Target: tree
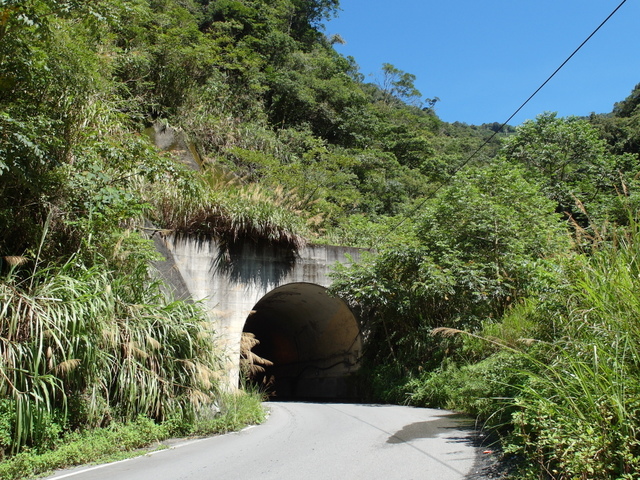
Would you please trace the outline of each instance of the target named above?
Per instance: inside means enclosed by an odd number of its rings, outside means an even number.
[[[384,63],[382,66],[383,77],[380,86],[384,95],[383,99],[384,103],[390,105],[399,100],[411,105],[420,106],[420,98],[422,94],[415,86],[416,75],[411,74],[403,71],[388,63]]]
[[[640,84],[637,84],[634,88],[631,93],[627,98],[620,102],[615,103],[613,111],[614,116],[619,117],[630,117],[638,112],[638,105],[640,105]]]
[[[640,103],[640,83],[634,87],[634,88],[629,96],[624,100],[615,104],[612,113],[599,115],[593,114],[590,116],[589,120],[595,127],[599,129],[601,137],[607,141],[613,152],[617,154],[630,153],[637,155],[640,153],[640,110],[637,108]]]
[[[545,113],[537,117],[535,121],[528,121],[518,127],[515,134],[506,139],[502,150],[507,159],[524,165],[532,177],[542,182],[547,196],[556,202],[559,211],[584,221],[575,205],[577,199],[589,209],[609,197],[618,195],[635,182],[634,178],[638,171],[638,160],[632,155],[616,155],[609,152],[606,142],[598,136],[598,130],[586,120],[574,117],[560,118],[554,113]]]
[[[267,75],[268,91],[265,95],[270,122],[281,127],[293,127],[306,124],[310,125],[314,133],[320,137],[336,142],[349,141],[345,136],[343,125],[353,109],[363,109],[366,98],[359,86],[349,75],[353,64],[327,47],[318,46],[309,53],[298,51],[291,54],[282,68],[270,70]]]
[[[447,347],[429,335],[434,327],[478,328],[482,320],[500,317],[509,305],[536,290],[550,274],[545,259],[567,251],[569,244],[566,229],[554,212],[554,204],[541,193],[538,185],[526,179],[526,171],[503,160],[491,165],[472,169],[458,175],[428,206],[418,219],[414,219],[418,243],[411,244],[389,245],[369,262],[341,269],[332,288],[356,308],[361,308],[367,321],[364,326],[369,339],[368,361],[375,365],[396,364],[406,371],[418,367],[432,368],[438,365]]]
[[[259,39],[264,38],[271,32],[280,31],[306,47],[312,47],[325,37],[319,32],[322,27],[321,22],[335,15],[339,7],[339,0],[278,0],[268,3],[261,0],[199,0],[203,7],[204,17],[202,24],[204,30],[208,30],[216,23],[226,23],[238,40],[249,35]]]
[[[529,180],[523,167],[499,159],[486,166],[469,168],[457,174],[448,186],[441,191],[434,202],[428,206],[419,225],[418,236],[431,252],[434,259],[438,263],[452,261],[473,264],[483,277],[509,287],[503,291],[504,298],[511,295],[508,288],[523,291],[522,287],[528,280],[517,271],[520,267],[539,258],[547,257],[566,247],[566,231],[554,212],[555,204],[544,196],[537,182]]]

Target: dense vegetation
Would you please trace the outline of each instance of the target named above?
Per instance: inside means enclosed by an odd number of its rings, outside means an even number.
[[[24,448],[45,449],[58,444],[60,436],[86,435],[86,429],[132,421],[147,433],[164,424],[163,432],[186,433],[211,420],[211,403],[220,403],[218,361],[211,333],[198,306],[169,300],[149,267],[155,255],[144,226],[216,238],[225,246],[245,237],[295,250],[308,241],[376,248],[367,261],[336,273],[335,291],[362,313],[368,343],[362,375],[372,399],[458,409],[477,416],[504,436],[505,449],[523,458],[521,475],[533,478],[634,478],[640,469],[638,381],[638,190],[640,142],[640,86],[608,114],[565,119],[548,112],[516,128],[443,123],[436,114],[436,99],[423,98],[414,86],[415,76],[383,63],[378,84],[366,83],[354,59],[339,55],[332,46],[342,39],[322,34],[322,22],[338,12],[338,0],[0,0],[0,268],[0,450],[26,465]],[[194,144],[202,161],[196,170],[181,164],[171,152],[159,152],[142,132],[150,125],[176,127]]]
[[[637,97],[633,95],[615,107],[613,114],[563,119],[547,113],[518,127],[490,162],[465,169],[450,180],[413,219],[412,240],[389,243],[370,261],[339,272],[334,288],[368,319],[366,335],[373,340],[366,358],[371,394],[382,400],[451,408],[469,413],[502,436],[506,452],[518,455],[522,462],[516,475],[526,478],[636,478],[640,468],[638,389],[638,314],[637,296],[638,230],[638,157],[632,146],[620,148],[631,134],[630,119],[621,115],[622,108]]]

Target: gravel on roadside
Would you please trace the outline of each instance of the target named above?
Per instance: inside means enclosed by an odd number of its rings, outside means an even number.
[[[478,454],[474,465],[471,472],[465,478],[465,480],[504,480],[508,479],[510,474],[514,472],[517,462],[515,458],[505,456],[500,446],[499,440],[493,436],[480,432],[475,435],[474,444],[478,450]]]

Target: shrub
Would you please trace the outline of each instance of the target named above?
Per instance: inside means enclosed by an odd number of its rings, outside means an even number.
[[[420,377],[409,381],[407,385],[409,403],[413,405],[444,408],[466,413],[475,417],[486,426],[497,427],[506,426],[514,409],[514,399],[519,390],[518,386],[525,382],[526,377],[522,372],[529,362],[525,356],[507,351],[500,351],[477,363],[460,366],[450,363],[435,371],[426,373]]]

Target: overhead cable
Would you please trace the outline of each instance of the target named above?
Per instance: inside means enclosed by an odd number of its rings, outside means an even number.
[[[572,58],[611,18],[628,0],[623,0],[600,24],[561,64],[514,112],[507,120],[503,122],[497,130],[486,140],[463,162],[459,166],[454,169],[449,178],[452,178],[463,168],[501,131],[539,92]],[[443,182],[432,192],[407,214],[404,214],[402,219],[394,226],[392,230],[397,229],[408,217],[413,215],[420,209],[447,183]]]

